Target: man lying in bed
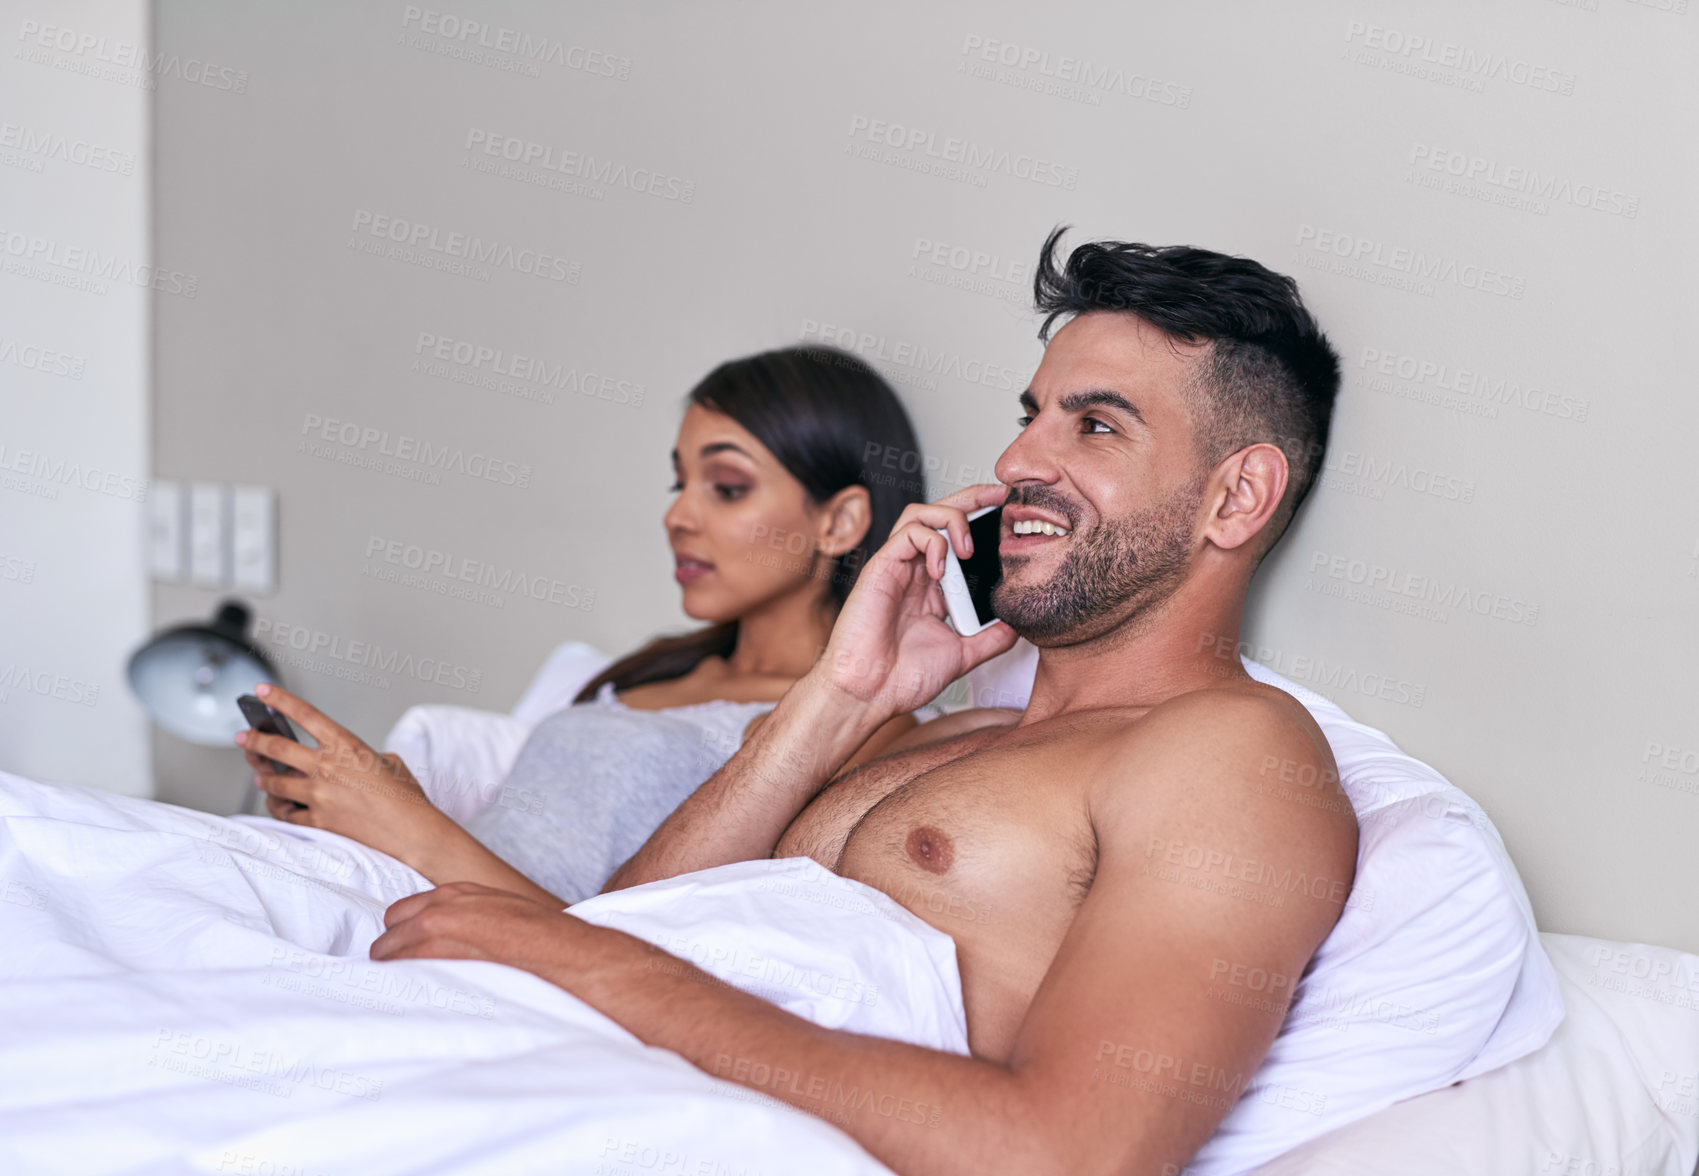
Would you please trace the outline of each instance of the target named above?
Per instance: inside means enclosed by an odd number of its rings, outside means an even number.
[[[1000,482],[909,509],[862,573],[817,667],[793,687],[742,750],[677,811],[611,883],[622,887],[740,860],[800,855],[887,892],[956,940],[972,1057],[820,1028],[684,967],[655,968],[650,945],[519,896],[463,882],[399,901],[372,958],[471,957],[511,963],[567,989],[647,1041],[713,1071],[718,1057],[744,1057],[803,1078],[765,1091],[811,1110],[810,1083],[857,1085],[944,1110],[932,1126],[866,1107],[845,1128],[897,1172],[1159,1172],[1192,1156],[1223,1116],[1219,1075],[1252,1075],[1283,1022],[1278,1002],[1236,1006],[1206,997],[1212,965],[1222,960],[1296,977],[1337,921],[1353,877],[1358,829],[1349,810],[1300,803],[1301,781],[1333,777],[1333,758],[1320,730],[1294,698],[1224,668],[1212,650],[1237,641],[1251,573],[1285,528],[1317,473],[1338,380],[1337,358],[1287,280],[1252,262],[1200,250],[1103,243],[1079,247],[1059,269],[1051,236],[1037,272],[1038,303],[1057,329],[1022,403],[1024,428],[995,466]],[[1019,633],[1042,650],[1026,711],[969,711],[920,727],[896,752],[840,775],[845,760],[881,724],[924,703],[971,667],[1008,648]],[[968,545],[965,511],[1005,500],[996,611],[1005,622],[964,640],[946,625],[940,589],[947,529],[959,552]],[[1264,867],[1324,881],[1280,903],[1245,900]],[[1116,1083],[1117,1058],[1172,1058],[1165,1083]]]

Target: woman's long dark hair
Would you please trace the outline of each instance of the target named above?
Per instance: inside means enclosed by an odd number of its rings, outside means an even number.
[[[867,558],[883,543],[906,505],[924,500],[924,464],[910,420],[895,392],[873,368],[852,354],[826,347],[793,347],[721,363],[692,390],[686,402],[728,416],[762,443],[818,504],[849,486],[862,485],[870,495],[870,525],[859,545],[836,560],[828,581],[831,595],[841,606]],[[619,690],[682,677],[708,656],[728,657],[736,647],[739,626],[735,619],[690,633],[659,638],[607,668],[583,688],[574,701],[592,700],[605,682]]]

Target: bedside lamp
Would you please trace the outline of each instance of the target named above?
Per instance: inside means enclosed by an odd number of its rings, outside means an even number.
[[[200,745],[233,747],[232,737],[247,726],[235,700],[261,682],[275,683],[279,680],[270,659],[247,637],[251,611],[238,600],[225,600],[211,623],[182,625],[161,631],[132,655],[127,672],[130,687],[154,721],[171,734]]]

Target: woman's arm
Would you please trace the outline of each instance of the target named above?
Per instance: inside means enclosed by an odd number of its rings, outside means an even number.
[[[439,811],[433,809],[442,820],[435,837],[428,838],[416,851],[416,860],[402,859],[438,886],[457,881],[475,882],[535,900],[557,910],[566,908],[569,904],[539,886],[487,848],[463,828]]]
[[[395,754],[380,754],[301,699],[274,685],[256,688],[265,702],[299,724],[319,745],[311,748],[281,737],[250,730],[236,737],[256,771],[256,783],[266,794],[266,807],[275,819],[336,832],[400,859],[439,886],[456,881],[476,882],[561,909],[568,905],[510,866],[430,802],[406,764]],[[283,763],[294,771],[279,773],[271,761]]]

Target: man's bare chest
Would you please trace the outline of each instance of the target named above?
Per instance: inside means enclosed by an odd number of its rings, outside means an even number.
[[[1072,909],[1089,887],[1096,857],[1074,739],[1024,737],[999,729],[980,731],[877,761],[833,784],[800,815],[776,848],[779,856],[806,854],[840,873],[880,888],[935,924],[990,921],[994,908],[1010,906],[1012,890]]]

